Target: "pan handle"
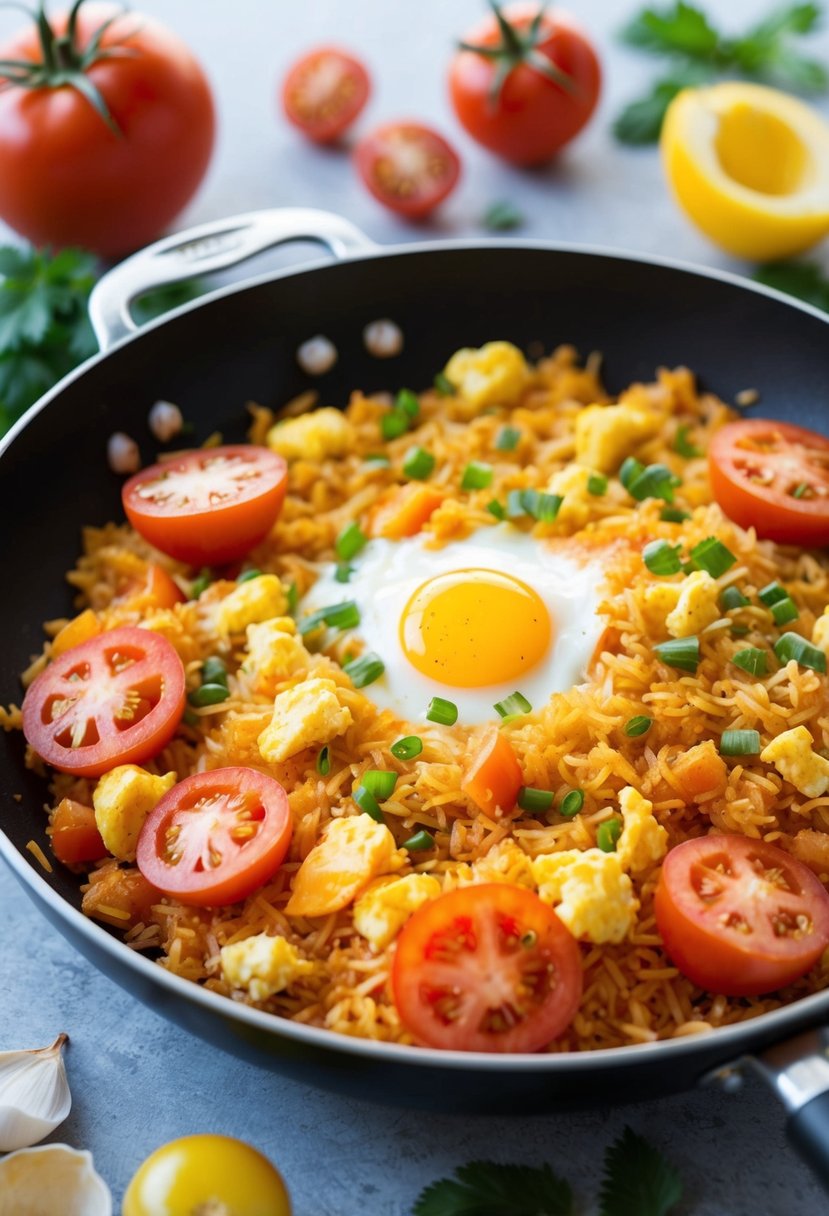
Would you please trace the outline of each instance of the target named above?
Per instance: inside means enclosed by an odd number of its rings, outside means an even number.
[[[312,241],[322,245],[337,258],[368,252],[377,246],[358,229],[336,214],[314,209],[286,208],[253,212],[202,225],[160,240],[126,259],[103,276],[93,290],[89,303],[90,320],[101,350],[106,351],[116,342],[138,330],[129,308],[137,297],[155,288],[231,267],[271,247],[294,241]]]

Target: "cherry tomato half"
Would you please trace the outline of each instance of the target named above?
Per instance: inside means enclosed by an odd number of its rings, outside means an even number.
[[[262,446],[238,445],[188,451],[175,459],[151,466],[130,478],[122,488],[123,505],[130,523],[148,542],[166,554],[193,565],[220,565],[242,558],[267,535],[279,515],[284,500],[287,481],[286,461]]]
[[[287,118],[309,138],[319,144],[336,141],[354,121],[365,106],[370,93],[370,78],[364,65],[355,57],[336,47],[321,47],[308,53],[293,65],[286,76],[282,90],[283,107]]]
[[[813,431],[787,423],[758,419],[745,419],[725,425],[715,435],[709,447],[709,471],[714,497],[728,517],[743,527],[753,526],[760,537],[787,544],[810,546],[829,546],[829,439]]]
[[[360,141],[354,154],[357,168],[364,183],[377,200],[400,215],[415,219],[426,216],[446,198],[456,185],[460,172],[460,161],[454,150],[440,134],[430,128],[414,122],[395,122],[380,126]]]
[[[415,911],[398,938],[392,976],[394,999],[403,1024],[423,1043],[433,1047],[466,1051],[501,1052],[534,1052],[546,1046],[568,1026],[577,1011],[582,992],[582,971],[578,944],[550,907],[532,892],[506,883],[472,885],[445,894]]]
[[[195,774],[178,783],[163,797],[145,821],[137,846],[137,866],[147,880],[160,890],[185,904],[200,906],[224,906],[241,900],[272,878],[287,853],[293,831],[287,795],[280,783],[253,769],[230,767]]]
[[[185,602],[185,596],[169,574],[156,563],[149,563],[143,577],[129,577],[118,587],[114,601],[136,611],[144,611],[156,608],[163,609],[171,609],[178,603]]]
[[[601,85],[601,70],[597,55],[587,36],[568,15],[556,9],[547,10],[535,3],[511,5],[502,11],[502,19],[514,33],[509,40],[499,19],[490,15],[463,40],[463,48],[482,47],[485,54],[462,48],[454,58],[450,72],[450,94],[457,116],[470,135],[489,150],[515,164],[529,166],[547,162],[585,126],[596,107]],[[500,72],[509,71],[499,88]]]
[[[730,996],[754,995],[774,991],[801,977],[813,966],[829,943],[829,894],[808,867],[774,845],[737,835],[711,835],[682,843],[667,853],[654,899],[657,926],[668,955],[683,974],[702,989]]]
[[[194,1216],[198,1213],[226,1213],[233,1216],[291,1216],[291,1203],[281,1175],[266,1157],[250,1145],[227,1136],[204,1134],[177,1139],[159,1148],[144,1161],[130,1182],[123,1200],[123,1216]]]
[[[185,677],[182,662],[172,645],[162,636],[146,629],[125,626],[103,633],[61,654],[30,684],[22,704],[23,730],[27,741],[44,761],[61,771],[84,776],[98,776],[119,764],[138,763],[157,754],[173,736],[185,707]]]

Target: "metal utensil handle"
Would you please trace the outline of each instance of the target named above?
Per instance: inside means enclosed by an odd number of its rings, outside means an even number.
[[[306,240],[322,244],[337,259],[372,250],[376,245],[358,229],[336,214],[314,209],[286,208],[253,212],[202,225],[160,240],[126,259],[104,275],[92,291],[89,303],[90,319],[101,350],[106,351],[117,341],[138,329],[129,308],[139,296],[155,288],[231,267],[271,247],[290,242]]]

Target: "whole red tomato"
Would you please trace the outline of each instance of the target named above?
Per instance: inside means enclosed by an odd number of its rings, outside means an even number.
[[[48,19],[41,33],[33,23],[0,49],[6,75],[0,79],[0,217],[34,244],[79,245],[105,256],[122,255],[157,237],[191,198],[207,170],[214,142],[215,122],[211,90],[200,66],[184,43],[158,23],[144,15],[105,4],[81,5],[71,26],[66,13]]]
[[[592,44],[568,14],[554,9],[547,11],[535,2],[514,4],[503,10],[493,4],[495,12],[462,41],[450,69],[450,94],[457,116],[470,135],[487,148],[512,163],[528,167],[548,161],[587,124],[597,103],[601,84],[601,68]]]

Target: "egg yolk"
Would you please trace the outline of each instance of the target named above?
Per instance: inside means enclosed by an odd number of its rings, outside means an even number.
[[[544,602],[534,590],[520,580],[499,572],[485,569],[467,569],[439,575],[422,584],[409,599],[401,618],[400,634],[403,650],[410,663],[420,672],[438,682],[457,687],[480,687],[510,681],[533,668],[549,650],[553,624]]]

